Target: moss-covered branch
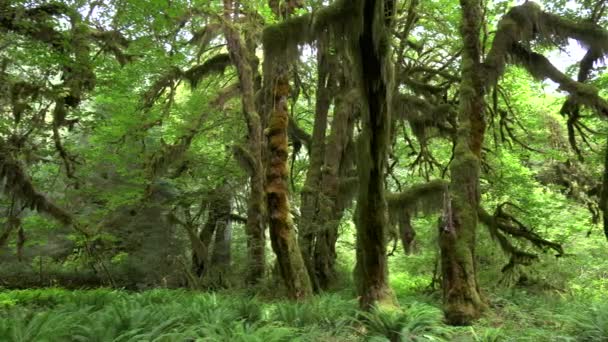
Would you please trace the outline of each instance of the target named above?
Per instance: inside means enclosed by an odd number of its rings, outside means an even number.
[[[354,20],[360,20],[361,16],[359,14],[361,8],[357,5],[357,1],[347,0],[336,0],[332,4],[314,12],[285,20],[280,23],[266,27],[263,33],[264,59],[264,69],[274,65],[276,61],[287,58],[295,58],[298,54],[298,46],[313,42],[324,32],[328,32],[334,37],[335,41],[345,41],[351,36],[357,36],[355,32],[351,32],[352,28],[359,27],[362,25],[355,25]]]
[[[312,139],[311,135],[307,133],[304,129],[301,128],[293,118],[290,118],[288,125],[288,130],[289,138],[293,141],[298,141],[303,142],[308,151],[310,151],[312,143]]]
[[[28,207],[41,213],[49,215],[63,224],[68,225],[72,223],[72,219],[71,215],[50,201],[42,194],[37,191],[29,176],[28,176],[19,162],[11,156],[4,143],[0,141],[0,182],[4,182],[4,192],[15,196],[15,198]]]
[[[514,62],[524,67],[531,75],[537,79],[549,79],[559,84],[561,89],[568,92],[573,102],[587,106],[597,111],[604,116],[608,116],[608,102],[599,96],[598,91],[595,87],[575,81],[558,70],[547,58],[542,55],[532,51],[520,44],[512,44],[511,53]]]
[[[600,55],[605,55],[608,51],[608,31],[595,24],[587,22],[576,22],[542,11],[541,7],[534,2],[528,1],[522,5],[514,7],[500,20],[491,49],[488,54],[485,63],[486,69],[486,85],[493,85],[503,73],[509,57],[513,52],[512,47],[518,43],[525,43],[536,40],[542,43],[557,43],[562,44],[566,42],[568,38],[575,39]]]
[[[142,105],[144,109],[152,107],[155,102],[164,94],[166,90],[174,86],[176,82],[184,79],[188,81],[193,88],[195,88],[203,78],[215,74],[222,74],[231,63],[230,56],[227,54],[219,54],[210,58],[203,63],[186,70],[182,70],[177,67],[172,67],[155,82],[152,85],[144,94],[142,98]]]
[[[249,175],[253,175],[256,171],[256,162],[251,152],[245,146],[241,145],[233,145],[233,154],[235,158],[239,164],[245,171]]]
[[[415,185],[404,191],[399,193],[393,193],[387,194],[386,198],[388,203],[389,212],[393,215],[395,215],[400,211],[404,211],[411,215],[412,215],[418,212],[430,213],[438,211],[443,207],[444,200],[443,199],[448,189],[449,182],[442,180],[434,180],[427,183]]]
[[[426,137],[426,131],[430,128],[437,128],[443,134],[450,134],[455,133],[456,125],[456,109],[453,105],[446,103],[433,104],[423,98],[406,94],[397,94],[393,96],[393,109],[396,118],[401,118],[408,121],[414,133],[423,145]]]

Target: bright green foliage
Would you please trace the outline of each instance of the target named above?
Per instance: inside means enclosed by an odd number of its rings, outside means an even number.
[[[424,341],[447,341],[451,334],[451,330],[442,323],[443,317],[441,311],[434,307],[427,305],[418,303],[414,303],[401,309],[377,309],[370,312],[361,313],[361,322],[366,327],[367,333],[374,341],[401,341],[405,342]]]
[[[36,192],[66,212],[75,224],[66,226],[64,215],[50,215],[40,196],[32,203],[16,201],[0,174],[0,237],[9,233],[0,247],[0,341],[527,341],[607,341],[608,332],[608,259],[599,206],[608,128],[604,119],[588,107],[598,109],[598,95],[608,99],[608,72],[599,58],[584,84],[566,84],[582,105],[576,121],[561,111],[569,94],[555,84],[536,81],[546,76],[547,65],[527,61],[508,46],[496,45],[493,59],[501,74],[484,97],[486,132],[480,159],[480,206],[493,216],[501,205],[526,229],[563,247],[563,253],[536,247],[523,237],[505,235],[514,249],[536,257],[501,271],[510,261],[509,248],[501,248],[496,232],[481,224],[477,228],[475,260],[482,295],[490,308],[471,328],[447,328],[442,320],[438,260],[438,222],[444,217],[450,180],[463,175],[450,174],[453,154],[454,136],[461,125],[455,115],[462,92],[460,61],[463,46],[458,27],[462,15],[458,0],[398,0],[393,25],[385,42],[390,52],[383,72],[394,69],[394,88],[387,89],[393,111],[384,178],[378,182],[385,190],[392,219],[406,213],[416,233],[414,253],[405,256],[397,226],[386,236],[390,279],[399,308],[359,313],[352,270],[355,262],[356,233],[353,222],[355,203],[349,199],[359,190],[354,147],[366,126],[357,107],[361,97],[351,78],[358,61],[348,47],[358,42],[348,38],[362,29],[353,19],[355,0],[303,1],[292,21],[277,20],[267,0],[240,0],[231,24],[243,40],[254,83],[256,112],[265,121],[264,87],[257,89],[263,67],[289,59],[291,90],[289,100],[290,130],[288,155],[291,217],[297,230],[302,227],[299,201],[310,162],[309,148],[314,118],[318,72],[315,41],[321,33],[328,35],[327,53],[333,59],[327,84],[340,85],[331,89],[327,132],[331,131],[341,101],[352,107],[351,138],[345,132],[337,187],[345,203],[335,246],[337,279],[328,291],[301,303],[284,301],[285,289],[272,269],[276,261],[267,245],[267,271],[255,287],[245,282],[249,258],[245,228],[251,171],[247,122],[243,115],[237,71],[228,57],[223,30],[223,0],[71,1],[0,0],[0,164],[17,161]],[[575,80],[587,45],[606,51],[605,37],[587,24],[594,20],[604,29],[608,25],[606,3],[594,0],[540,0],[541,9],[564,18],[540,13],[532,3],[520,18],[515,11],[502,24],[502,36],[518,35],[520,45],[547,56],[565,75]],[[189,279],[192,248],[187,231],[178,222],[189,222],[198,234],[208,220],[210,193],[224,185],[232,197],[231,259],[221,271],[224,288],[208,288]],[[60,33],[59,45],[45,41],[44,36],[27,35],[35,20],[8,29],[5,7],[31,8],[49,3],[83,16],[73,27],[67,14],[42,15],[43,23]],[[500,19],[522,1],[483,0],[482,51],[487,54],[495,42]],[[53,136],[53,110],[56,100],[71,92],[81,92],[81,104],[69,108],[65,119],[78,121],[57,129],[73,173],[71,178]],[[62,82],[76,68],[75,82],[95,74],[95,84],[80,88]],[[584,22],[581,47],[563,39],[576,31],[575,22]],[[90,35],[83,50],[78,34],[103,32],[115,40],[101,41]],[[9,213],[24,207],[18,216],[22,233],[10,230]],[[551,42],[533,35],[548,29]],[[114,29],[129,42],[122,46]],[[512,26],[521,19],[530,25]],[[94,288],[115,285],[116,290]],[[96,2],[92,16],[84,18]]]
[[[353,326],[356,313],[356,303],[334,295],[317,298],[312,303],[295,304],[283,302],[266,303],[261,300],[232,295],[198,294],[193,292],[156,290],[136,294],[119,291],[104,290],[84,291],[68,291],[56,289],[15,291],[0,293],[1,308],[0,313],[0,341],[181,341],[189,339],[200,341],[307,341],[321,339],[349,340],[354,334]]]

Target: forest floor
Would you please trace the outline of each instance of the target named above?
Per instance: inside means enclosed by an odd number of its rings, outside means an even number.
[[[365,314],[357,311],[357,304],[348,291],[319,296],[308,302],[300,303],[266,300],[232,292],[210,294],[178,290],[153,290],[135,293],[105,289],[74,291],[51,288],[0,292],[0,341],[8,341],[286,341],[606,341],[608,337],[608,305],[556,293],[531,294],[523,290],[509,290],[492,294],[490,312],[472,327],[448,327],[443,325],[439,299],[433,295],[399,296],[402,308]]]
[[[482,244],[478,254],[481,284],[489,304],[489,311],[471,327],[448,327],[442,323],[441,300],[438,290],[429,290],[435,253],[426,245],[428,252],[411,256],[397,255],[390,258],[392,286],[401,307],[368,313],[358,311],[352,283],[344,281],[338,291],[317,296],[307,302],[297,303],[276,299],[277,291],[272,282],[257,289],[254,297],[244,290],[228,290],[211,293],[183,290],[156,289],[140,292],[105,289],[81,290],[74,291],[56,288],[20,290],[0,290],[0,341],[264,341],[539,341],[608,341],[608,265],[605,240],[598,237],[593,239],[580,238],[570,256],[557,259],[549,254],[517,276],[508,287],[498,265],[505,259],[489,245]],[[342,256],[344,279],[349,279],[348,272],[353,261]]]

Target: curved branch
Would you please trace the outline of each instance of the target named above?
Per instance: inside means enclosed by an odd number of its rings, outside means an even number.
[[[50,201],[42,194],[37,191],[30,178],[26,173],[20,163],[13,158],[0,140],[0,181],[5,182],[3,187],[5,193],[13,194],[20,201],[29,208],[48,215],[65,225],[70,225],[73,221],[71,215]]]

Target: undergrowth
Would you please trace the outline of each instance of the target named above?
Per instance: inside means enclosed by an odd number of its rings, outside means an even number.
[[[84,291],[72,291],[52,288],[0,292],[0,341],[14,342],[37,341],[262,341],[463,341],[608,341],[608,302],[587,302],[583,299],[558,294],[535,297],[518,290],[506,290],[490,298],[491,311],[474,326],[457,328],[445,326],[438,305],[403,300],[399,309],[379,309],[368,312],[357,311],[357,302],[347,295],[327,294],[302,303],[263,300],[233,293],[217,294],[201,293],[178,290],[154,290],[137,293],[104,289]],[[432,303],[432,297],[417,297],[426,299]]]

